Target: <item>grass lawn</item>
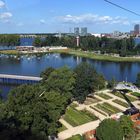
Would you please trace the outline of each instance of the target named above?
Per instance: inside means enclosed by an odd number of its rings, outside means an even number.
[[[1,54],[14,55],[18,55],[19,54],[17,50],[2,50],[4,51],[0,51],[0,55]]]
[[[114,94],[116,96],[121,98],[125,100],[122,94],[117,92],[113,92],[112,94]],[[130,96],[126,94],[126,97],[132,102],[137,100],[137,99]]]
[[[105,112],[109,115],[115,114],[123,111],[117,108],[118,107],[112,106],[113,105],[106,103],[102,103],[104,104],[97,104],[95,107]]]
[[[103,93],[98,94],[96,95],[102,98],[108,100],[113,98],[111,97],[110,96]]]
[[[66,112],[64,116],[64,120],[66,121],[73,126],[76,126],[81,125],[87,123],[91,121],[97,120],[98,118],[89,112],[84,110],[83,111],[79,111],[71,107],[69,107]]]
[[[130,106],[125,102],[121,101],[117,99],[116,99],[112,101],[124,107],[128,108]]]
[[[72,137],[66,140],[84,140],[82,136],[80,135],[76,135]]]
[[[58,128],[58,132],[61,132],[67,129],[62,123],[62,127]]]

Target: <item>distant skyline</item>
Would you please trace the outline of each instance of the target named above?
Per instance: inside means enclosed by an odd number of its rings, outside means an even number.
[[[140,24],[140,17],[132,14],[107,3],[103,0],[0,0],[0,33],[42,33],[65,32],[69,32],[71,27],[72,33],[74,27],[88,27],[88,32],[93,33],[97,33],[112,32],[118,30],[123,32],[127,32],[134,29],[134,24]],[[125,0],[109,0],[124,7],[134,11],[140,14],[140,7],[139,9],[140,1],[138,0],[131,1]]]

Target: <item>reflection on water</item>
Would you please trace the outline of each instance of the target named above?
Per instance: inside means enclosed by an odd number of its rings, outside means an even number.
[[[14,56],[15,55],[8,56],[4,55],[0,55],[0,74],[11,74],[35,76],[40,76],[40,73],[48,67],[52,67],[57,68],[61,67],[65,65],[70,66],[68,67],[73,68],[77,65],[82,62],[87,62],[93,65],[98,72],[103,74],[107,80],[111,79],[113,76],[116,80],[121,81],[122,81],[126,79],[131,82],[135,82],[137,73],[140,72],[140,63],[136,62],[130,63],[115,62],[99,61],[96,60],[79,57],[65,54],[61,54],[53,53],[54,54],[36,55],[32,55]]]

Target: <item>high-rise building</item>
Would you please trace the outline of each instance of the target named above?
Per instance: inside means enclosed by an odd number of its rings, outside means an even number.
[[[140,33],[140,25],[138,24],[137,23],[134,27],[134,34],[137,35]]]
[[[79,27],[75,27],[74,30],[74,34],[77,36],[79,36],[80,32],[79,31]]]
[[[87,34],[87,27],[82,27],[81,30],[81,36],[86,36]]]

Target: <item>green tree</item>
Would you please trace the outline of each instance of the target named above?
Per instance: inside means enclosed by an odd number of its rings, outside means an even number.
[[[140,86],[140,73],[138,73],[137,76],[136,80],[136,84],[139,88]]]
[[[11,91],[6,102],[1,104],[0,105],[0,134],[1,134],[0,138],[7,132],[9,133],[4,137],[9,137],[10,140],[10,138],[11,132],[7,131],[12,130],[13,136],[11,139],[15,139],[19,137],[21,137],[19,139],[27,140],[30,137],[38,137],[38,139],[44,138],[42,139],[47,140],[48,135],[56,135],[59,125],[60,125],[58,120],[60,119],[61,115],[63,115],[68,104],[69,97],[68,99],[67,96],[64,96],[59,93],[54,91],[46,92],[41,88],[39,84],[32,86],[24,85],[17,88]]]
[[[74,71],[76,75],[76,82],[74,87],[73,94],[74,98],[81,103],[83,103],[87,96],[87,95],[91,94],[94,90],[102,88],[105,86],[105,81],[103,77],[97,73],[95,69],[90,65],[87,63],[82,63],[76,67]]]
[[[134,125],[134,124],[131,119],[130,116],[122,115],[124,116],[121,116],[120,120],[120,124],[123,131],[123,136],[126,138],[132,138],[133,137],[135,132],[134,131],[134,127],[133,129]]]
[[[114,77],[109,81],[108,80],[108,84],[107,87],[112,89],[112,87],[113,89],[116,84],[116,81]]]
[[[96,135],[99,140],[123,140],[123,133],[121,128],[119,122],[116,121],[112,119],[106,119],[102,121],[99,125],[99,127],[97,127],[96,131]]]
[[[33,42],[34,46],[39,47],[43,46],[42,45],[42,43],[41,38],[37,37],[36,36],[34,43]]]
[[[57,69],[52,72],[48,78],[46,82],[46,85],[47,91],[55,91],[61,93],[63,95],[67,96],[71,96],[71,93],[73,89],[75,83],[75,79],[74,74],[72,70],[65,66],[64,67]]]
[[[49,76],[55,69],[51,67],[48,68],[41,73],[40,76],[44,79],[41,81],[45,82],[48,78]]]

